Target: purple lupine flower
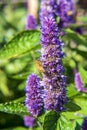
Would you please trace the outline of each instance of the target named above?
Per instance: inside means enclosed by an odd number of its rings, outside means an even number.
[[[24,116],[24,125],[28,127],[33,127],[35,122],[35,118],[31,116]]]
[[[59,111],[63,109],[63,104],[67,103],[66,102],[66,92],[65,88],[66,84],[66,79],[64,75],[64,68],[62,63],[62,59],[64,55],[63,51],[62,53],[62,49],[63,43],[59,39],[58,33],[59,31],[55,18],[55,13],[52,9],[52,6],[51,1],[53,2],[53,0],[43,0],[41,2],[41,10],[40,14],[41,26],[41,45],[42,43],[41,56],[42,65],[44,69],[44,71],[42,80],[42,84],[44,87],[44,99],[43,97],[44,103],[44,108],[47,110],[52,110]],[[55,2],[55,0],[54,0],[54,4]]]
[[[87,130],[87,118],[85,118],[82,125],[82,130]]]
[[[43,106],[42,93],[42,89],[40,85],[40,79],[36,74],[32,74],[28,77],[26,87],[26,98],[25,102],[26,106],[30,113],[34,116],[38,116],[39,115],[41,111]]]
[[[87,88],[84,88],[82,80],[79,72],[76,72],[75,75],[75,85],[77,90],[83,92],[87,92]]]
[[[58,12],[60,17],[60,21],[59,26],[62,27],[66,27],[67,25],[75,22],[75,17],[76,13],[74,3],[73,4],[72,0],[60,0],[58,6]]]
[[[36,29],[37,25],[37,22],[33,15],[28,15],[26,21],[26,28],[25,26],[26,30]]]

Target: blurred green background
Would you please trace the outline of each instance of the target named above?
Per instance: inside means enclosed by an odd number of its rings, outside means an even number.
[[[29,74],[33,72],[34,73],[40,74],[38,71],[36,61],[40,56],[39,50],[37,47],[37,49],[19,56],[20,57],[9,59],[11,60],[6,60],[0,61],[0,103],[2,103],[14,100],[23,101],[25,94],[25,90],[24,92],[26,81],[26,79]],[[78,40],[75,36],[75,33],[72,37],[70,34],[69,30],[65,30],[68,35],[61,38],[65,43],[65,49],[64,49],[66,56],[63,61],[66,69],[67,80],[68,84],[74,82],[74,69],[79,68],[80,65],[86,69],[87,69],[87,12],[86,7],[82,6],[84,8],[82,8],[78,6],[78,10],[80,10],[80,12],[78,15],[78,20],[79,22],[75,24],[76,25],[70,27],[74,33],[74,28],[78,26],[78,23],[82,23],[80,24],[83,25],[83,34],[78,36]],[[25,25],[27,13],[27,1],[15,0],[10,0],[4,1],[6,0],[0,0],[0,49],[11,40],[11,38],[17,34],[17,33],[23,31],[21,30],[25,30]],[[0,129],[4,129],[4,130],[9,128],[9,130],[13,128],[14,127],[20,126],[24,126],[23,121],[23,117],[20,117],[20,116],[3,113],[1,111],[0,116]],[[22,130],[21,128],[18,129]],[[83,38],[80,37],[82,36]],[[84,40],[85,38],[85,42]]]

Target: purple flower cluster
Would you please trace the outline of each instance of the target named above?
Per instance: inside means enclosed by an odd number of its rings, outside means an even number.
[[[43,46],[51,44],[54,44],[60,42],[61,45],[61,43],[58,39],[58,28],[55,20],[53,16],[49,16],[51,17],[45,17],[41,23],[41,33],[42,31],[41,38],[41,42]]]
[[[34,116],[38,116],[40,113],[42,109],[43,105],[42,94],[42,90],[40,85],[40,81],[39,77],[35,74],[31,74],[28,78],[27,80],[26,91],[26,98],[25,102],[26,106],[30,113]]]
[[[44,19],[43,18],[47,17],[47,16],[50,17],[52,15],[53,12],[55,16],[58,12],[57,13],[58,5],[57,5],[56,0],[47,0],[47,1],[43,0],[43,1],[41,1],[41,11],[40,11],[40,19],[42,23]],[[42,17],[42,15],[44,16]],[[42,19],[43,19],[43,20]]]
[[[71,1],[73,0],[59,0],[58,9],[58,13],[60,17],[60,24],[59,22],[60,27],[66,27],[68,24],[76,22],[75,21],[75,17],[76,13],[74,5],[75,4]]]
[[[40,17],[41,21],[41,45],[42,43],[41,56],[42,65],[44,69],[44,71],[42,80],[42,84],[44,88],[44,99],[43,97],[44,103],[44,108],[47,110],[52,110],[59,111],[63,109],[63,106],[66,102],[66,92],[65,88],[66,84],[66,79],[64,75],[64,68],[62,63],[62,59],[64,55],[64,53],[62,51],[63,44],[59,39],[58,33],[59,31],[55,18],[55,12],[53,11],[49,11],[52,9],[52,5],[51,2],[53,2],[53,0],[42,0],[41,3],[42,6],[41,7]],[[54,5],[55,3],[55,0],[54,1]],[[53,6],[56,7],[55,5]],[[45,8],[44,6],[45,4]]]
[[[75,73],[75,85],[77,90],[83,92],[87,92],[87,88],[84,88],[81,77],[79,72]]]
[[[82,125],[82,130],[87,130],[87,118],[85,118]]]
[[[29,15],[28,14],[26,21],[26,30],[36,29],[37,25],[37,22],[35,18],[33,17],[35,16]]]
[[[34,116],[38,116],[39,115],[41,111],[43,106],[43,101],[45,110],[52,110],[59,111],[63,110],[63,106],[66,102],[67,101],[66,92],[66,78],[64,75],[64,68],[62,63],[62,59],[64,55],[63,51],[62,50],[63,44],[61,40],[59,38],[59,31],[60,31],[56,22],[55,15],[56,17],[57,11],[56,13],[57,7],[56,0],[42,0],[41,3],[41,10],[40,14],[41,26],[41,43],[42,47],[41,52],[41,58],[40,58],[44,72],[42,74],[42,82],[37,75],[33,74],[30,75],[27,80],[26,91],[26,101],[25,99],[26,106],[31,114]],[[42,85],[44,89],[42,94],[42,89]]]
[[[24,122],[25,126],[29,127],[33,127],[35,122],[35,118],[31,116],[24,116]]]

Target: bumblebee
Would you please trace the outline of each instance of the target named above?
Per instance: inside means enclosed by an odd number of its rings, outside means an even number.
[[[44,73],[45,71],[42,65],[42,62],[39,60],[37,60],[36,63],[37,68],[39,71],[40,72]]]

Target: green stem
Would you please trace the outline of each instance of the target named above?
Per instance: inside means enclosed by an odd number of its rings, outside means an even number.
[[[29,130],[33,130],[33,127],[29,128],[27,129]]]
[[[41,130],[43,130],[43,128],[40,122],[37,120],[37,123]]]

